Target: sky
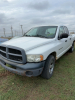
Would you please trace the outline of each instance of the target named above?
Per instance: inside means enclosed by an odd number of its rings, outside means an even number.
[[[39,26],[52,25],[65,25],[67,26],[69,30],[75,30],[75,0],[0,0],[0,36],[4,36],[4,29],[5,27],[5,32],[6,36],[10,36],[12,35],[11,32],[11,27],[12,25],[13,35],[14,35],[22,35],[22,32],[20,24],[21,26],[22,24],[23,32],[24,33],[28,30],[33,27]]]

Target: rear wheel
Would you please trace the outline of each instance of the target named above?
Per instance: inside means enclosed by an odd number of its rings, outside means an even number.
[[[72,45],[72,46],[69,51],[72,53],[74,50],[74,41]]]
[[[50,55],[47,59],[42,73],[41,75],[42,77],[47,79],[51,78],[51,77],[53,74],[54,67],[55,63],[55,59],[53,55]]]

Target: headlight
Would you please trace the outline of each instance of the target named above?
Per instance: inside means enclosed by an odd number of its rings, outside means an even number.
[[[39,62],[43,60],[43,55],[27,55],[27,62]]]

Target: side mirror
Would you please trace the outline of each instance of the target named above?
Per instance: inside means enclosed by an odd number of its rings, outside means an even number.
[[[68,34],[66,33],[62,33],[58,39],[67,38],[68,36]]]

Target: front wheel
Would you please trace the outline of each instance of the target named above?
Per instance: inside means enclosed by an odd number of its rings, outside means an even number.
[[[41,75],[42,77],[47,79],[51,78],[51,77],[53,73],[55,63],[55,59],[53,55],[50,55],[47,59],[42,73]]]

